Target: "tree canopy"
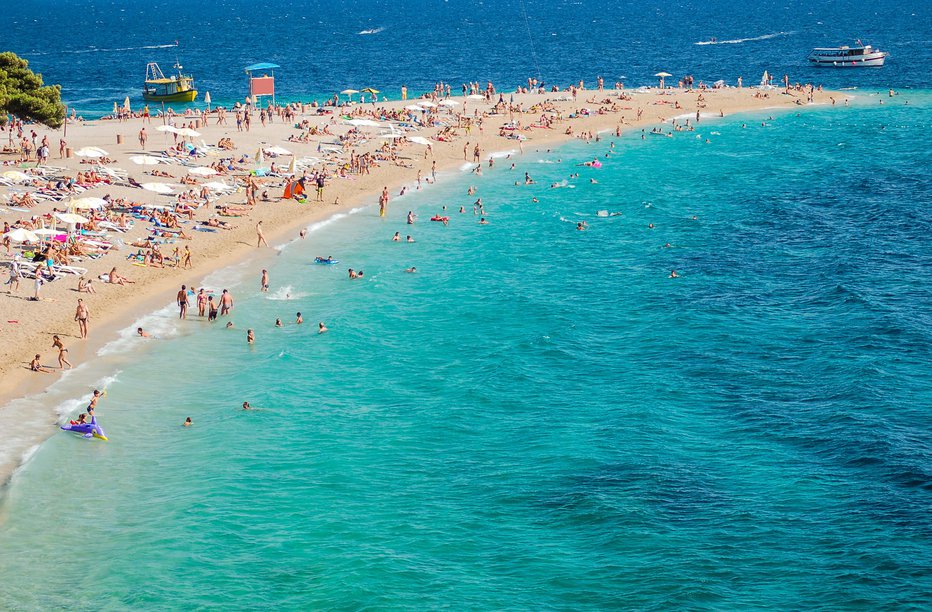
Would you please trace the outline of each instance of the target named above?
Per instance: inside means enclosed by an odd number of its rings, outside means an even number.
[[[56,129],[62,125],[65,117],[65,108],[61,101],[61,90],[60,85],[44,86],[42,76],[29,69],[27,61],[10,52],[1,52],[0,57],[0,124],[7,122],[7,114],[11,114],[21,119],[34,121]]]

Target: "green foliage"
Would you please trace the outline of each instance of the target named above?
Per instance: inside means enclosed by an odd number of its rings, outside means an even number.
[[[41,76],[28,69],[28,62],[11,52],[1,52],[0,57],[0,124],[6,123],[8,113],[22,119],[35,121],[56,129],[62,125],[65,117],[65,108],[61,101],[61,89],[59,85],[45,86]]]

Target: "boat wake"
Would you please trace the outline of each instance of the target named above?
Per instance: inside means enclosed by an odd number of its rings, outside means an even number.
[[[794,34],[794,32],[782,32],[767,34],[755,37],[725,40],[718,40],[714,39],[705,41],[700,41],[693,43],[696,45],[707,45],[730,44],[739,44],[747,42],[753,42],[788,36]]]
[[[377,27],[379,28],[367,29],[358,32],[358,35],[371,35],[380,33],[385,30],[385,27]]]
[[[102,48],[92,47],[87,49],[67,50],[57,51],[35,52],[30,53],[27,55],[37,55],[72,54],[83,54],[103,52],[117,52],[141,50],[173,48],[178,46],[177,41],[176,43],[116,48]]]

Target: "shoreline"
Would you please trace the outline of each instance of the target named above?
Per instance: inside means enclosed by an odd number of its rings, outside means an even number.
[[[92,307],[92,334],[89,340],[78,344],[69,332],[67,336],[76,365],[87,364],[89,371],[100,361],[99,351],[142,317],[171,304],[172,291],[193,277],[199,280],[191,286],[200,286],[204,279],[215,272],[246,263],[252,268],[296,237],[298,230],[361,206],[374,206],[380,184],[387,185],[393,198],[402,186],[413,185],[419,172],[429,172],[435,160],[437,173],[462,174],[464,166],[476,164],[462,158],[460,144],[471,139],[461,135],[450,143],[433,142],[433,157],[420,156],[423,150],[409,146],[403,153],[410,156],[411,167],[399,171],[387,164],[376,169],[368,181],[359,180],[357,186],[348,181],[340,185],[340,202],[306,205],[280,201],[259,204],[236,230],[207,235],[215,240],[199,240],[198,249],[207,247],[204,253],[199,253],[196,267],[189,271],[167,268],[156,270],[145,268],[143,278],[135,269],[129,272],[140,281],[131,292],[125,287],[105,286]],[[40,331],[32,335],[32,342],[9,347],[0,366],[0,413],[11,419],[11,403],[22,401],[41,405],[51,426],[57,421],[53,407],[42,399],[51,400],[51,391],[62,377],[37,375],[22,364],[34,352],[37,340],[41,343],[54,332]],[[621,123],[626,108],[619,112],[555,121],[555,129],[533,131],[523,146],[529,150],[561,145],[577,140],[577,132],[603,133],[621,125],[624,133],[654,125],[668,125],[669,119],[686,114],[687,106],[675,109],[672,104],[662,104],[663,115],[645,117],[640,120]],[[822,108],[830,96],[843,94],[827,91],[817,93],[817,102],[801,106],[794,105],[797,98],[786,96],[779,90],[771,90],[774,97],[757,99],[750,96],[755,89],[728,89],[725,93],[737,94],[723,115],[781,109]],[[498,137],[496,126],[508,121],[508,113],[487,120],[493,125],[478,137],[483,153],[479,163],[486,164],[490,156],[499,158],[511,150],[520,157],[522,148],[515,140]],[[6,482],[35,446],[51,436],[56,430],[37,430],[30,441],[10,450],[9,456],[0,460],[0,482]],[[686,102],[699,91],[674,90],[673,96],[650,89],[646,92],[631,92],[635,97],[630,106],[651,105],[660,96]],[[45,322],[45,330],[74,329],[70,299],[67,306],[56,308],[58,316]],[[257,251],[250,241],[256,236],[249,225],[258,219],[267,222],[266,237],[275,246]],[[527,103],[561,97],[561,94],[526,94]],[[584,90],[581,99],[597,94],[600,98],[618,92]],[[589,105],[585,100],[569,101],[568,110]],[[120,299],[107,299],[112,289],[120,290]],[[104,121],[110,129],[128,125]],[[405,102],[379,104],[393,109]],[[435,130],[429,127],[416,133],[426,135]],[[564,127],[573,125],[574,133],[566,135]],[[74,299],[74,291],[69,289],[63,296]],[[139,123],[130,123],[126,129],[135,131]],[[717,91],[702,92],[712,98]]]

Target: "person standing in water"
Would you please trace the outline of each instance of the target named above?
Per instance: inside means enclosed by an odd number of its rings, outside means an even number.
[[[186,285],[182,285],[177,295],[176,299],[179,306],[179,319],[186,319],[187,308],[189,304],[187,290]]]
[[[260,288],[260,292],[269,292],[269,276],[267,270],[263,269],[261,273]]]

